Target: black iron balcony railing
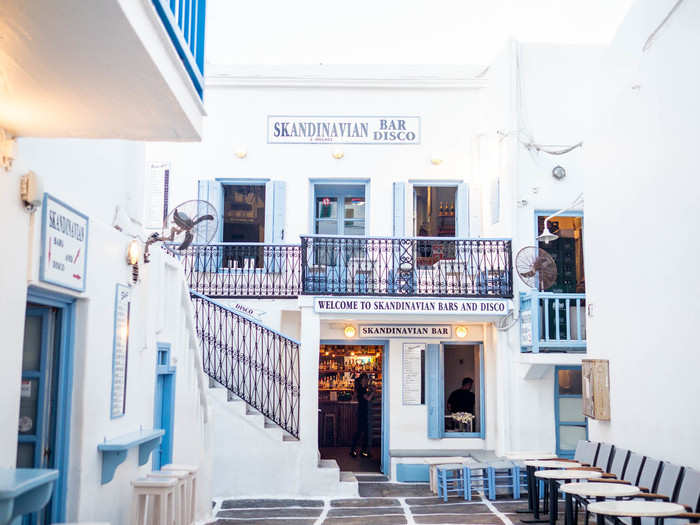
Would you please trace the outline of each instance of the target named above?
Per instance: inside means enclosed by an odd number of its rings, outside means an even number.
[[[240,313],[226,307],[199,293],[190,291],[191,297],[194,306],[195,324],[203,355],[203,368],[205,373],[293,436],[299,438],[299,409],[300,397],[299,342],[283,335]]]
[[[299,296],[301,289],[301,250],[300,245],[247,243],[222,243],[207,245],[191,245],[181,256],[190,289],[210,297],[274,298]]]
[[[513,298],[511,241],[503,239],[457,239],[418,237],[412,238],[382,238],[327,236],[312,235],[302,236],[301,253],[302,294],[392,296],[436,296]]]

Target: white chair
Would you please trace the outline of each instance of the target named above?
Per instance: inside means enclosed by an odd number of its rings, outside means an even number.
[[[189,473],[189,477],[187,483],[187,506],[188,512],[186,515],[188,521],[184,522],[188,525],[195,522],[196,513],[197,491],[197,474],[199,469],[196,465],[178,464],[169,464],[162,467],[161,471],[167,472],[174,471],[185,471]]]
[[[130,525],[174,525],[178,523],[175,505],[175,493],[178,479],[171,477],[169,478],[142,478],[131,482],[134,490],[132,504]]]

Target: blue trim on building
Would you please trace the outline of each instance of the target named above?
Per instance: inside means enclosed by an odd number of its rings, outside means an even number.
[[[440,373],[439,377],[440,383],[439,391],[440,399],[440,413],[443,417],[442,427],[442,438],[485,438],[485,427],[486,423],[485,404],[484,361],[484,347],[483,342],[454,341],[444,342],[440,345]],[[478,346],[479,358],[479,368],[480,378],[479,385],[480,389],[479,396],[480,409],[479,428],[479,432],[445,432],[444,427],[445,402],[444,395],[445,391],[444,378],[444,349],[445,345],[469,345]]]
[[[161,429],[165,432],[160,442],[160,447],[153,456],[153,470],[160,470],[162,466],[172,462],[172,458],[174,435],[175,396],[176,380],[176,367],[171,365],[171,347],[169,343],[157,342],[154,414],[154,429]]]
[[[396,481],[401,482],[429,482],[429,465],[425,464],[416,464],[398,463],[396,471]]]
[[[559,376],[558,372],[561,370],[581,370],[581,365],[558,365],[554,367],[554,399],[556,451],[558,457],[573,458],[576,449],[561,449],[560,444],[560,426],[569,426],[584,427],[586,431],[586,435],[584,439],[588,440],[588,429],[586,417],[582,414],[582,421],[561,421],[560,416],[560,399],[565,398],[582,398],[582,395],[570,394],[559,394]]]

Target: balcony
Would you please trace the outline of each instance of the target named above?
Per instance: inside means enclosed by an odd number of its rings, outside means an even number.
[[[303,236],[300,244],[223,243],[208,245],[192,245],[181,257],[191,290],[214,298],[292,298],[301,295],[392,296],[418,297],[423,296],[489,298],[512,298],[511,240],[408,238],[403,239],[352,237]]]
[[[520,303],[521,345],[521,351],[534,353],[545,352],[586,352],[586,301],[585,294],[567,293],[538,292],[534,290],[525,294],[521,294]]]
[[[66,0],[50,2],[28,2],[24,0],[6,0],[0,8],[0,67],[5,85],[12,87],[0,96],[0,126],[16,136],[90,138],[118,138],[136,140],[200,140],[204,112],[202,100],[204,51],[205,0],[104,0],[97,2]]]

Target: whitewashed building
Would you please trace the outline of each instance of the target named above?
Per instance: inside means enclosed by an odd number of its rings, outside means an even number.
[[[161,180],[167,170],[169,202],[203,198],[218,210],[219,230],[207,232],[211,242],[190,247],[182,258],[195,298],[197,324],[208,339],[203,345],[205,371],[243,402],[229,402],[224,389],[213,389],[214,495],[354,494],[358,486],[350,470],[380,470],[396,481],[427,480],[425,458],[457,451],[487,456],[514,450],[551,450],[568,455],[588,430],[581,411],[580,364],[586,350],[585,280],[583,270],[583,223],[581,203],[571,206],[583,190],[583,142],[590,125],[591,78],[601,51],[597,47],[551,46],[511,42],[489,67],[397,67],[345,66],[208,68],[207,110],[202,143],[191,145],[149,144],[148,160],[154,168],[153,202],[163,201]],[[519,249],[537,244],[546,216],[570,207],[548,224],[560,237],[546,248],[557,258],[559,277],[544,294],[526,286],[511,266]],[[356,426],[356,404],[350,400],[353,378],[367,370],[377,389],[370,416],[370,447],[375,463],[353,463],[347,460]],[[455,422],[447,404],[466,376],[473,379],[473,422]],[[247,404],[288,435],[267,440],[264,426],[248,425]],[[564,177],[552,175],[556,166],[564,167]]]

